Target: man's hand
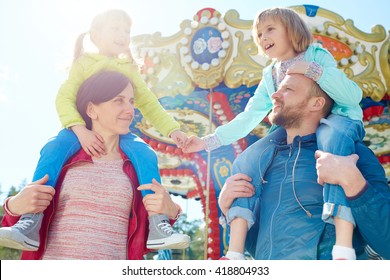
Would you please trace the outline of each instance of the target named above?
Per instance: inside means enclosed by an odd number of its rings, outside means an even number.
[[[151,184],[146,184],[142,185],[137,188],[139,190],[152,190],[155,194],[149,194],[144,197],[143,200],[144,205],[149,214],[166,214],[170,218],[175,218],[179,212],[179,208],[172,200],[169,193],[164,186],[163,186],[154,179],[153,179]]]
[[[104,140],[101,135],[86,128],[85,126],[81,125],[76,125],[72,127],[72,129],[76,135],[84,151],[90,156],[96,157],[99,158],[103,155],[106,155],[106,149],[104,144]]]
[[[255,191],[254,187],[251,183],[252,179],[248,176],[242,173],[238,173],[228,178],[225,183],[220,193],[218,201],[219,206],[222,212],[226,215],[226,213],[230,207],[232,203],[235,198],[244,197],[250,197],[254,195]]]
[[[341,156],[335,155],[318,150],[317,150],[315,154],[316,162],[316,166],[318,179],[317,180],[319,184],[323,185],[325,182],[331,184],[339,185],[343,188],[346,195],[351,197],[357,194],[362,190],[366,183],[366,181],[358,168],[357,169],[356,163],[359,158],[358,155],[355,154],[347,156]]]
[[[36,181],[31,183],[26,186],[16,195],[10,198],[7,204],[9,210],[12,214],[17,215],[21,215],[29,213],[40,213],[44,211],[50,204],[53,198],[55,190],[52,186],[45,185],[49,177],[46,174],[44,177]]]

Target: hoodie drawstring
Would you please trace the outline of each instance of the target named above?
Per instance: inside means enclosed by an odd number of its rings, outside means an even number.
[[[263,185],[264,184],[269,182],[265,180],[262,174],[261,165],[261,159],[263,155],[266,151],[272,147],[272,145],[270,145],[265,149],[264,149],[259,158],[259,169],[260,177]],[[265,170],[264,173],[264,175],[266,171],[270,164],[269,162],[268,165]]]
[[[312,217],[312,213],[303,207],[303,206],[299,200],[296,193],[295,186],[295,170],[298,159],[300,154],[301,146],[301,141],[299,141],[298,148],[298,150],[296,158],[295,157],[292,173],[292,187],[294,196],[296,200],[300,206],[307,215],[307,216],[311,218]]]

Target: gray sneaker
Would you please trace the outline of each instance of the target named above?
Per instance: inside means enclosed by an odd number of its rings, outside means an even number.
[[[149,233],[147,243],[147,249],[183,249],[187,248],[190,244],[190,237],[184,234],[180,234],[174,231],[171,225],[170,225],[168,217],[165,215],[153,215],[149,217]]]
[[[30,251],[37,251],[40,245],[39,238],[39,232],[42,222],[43,216],[42,212],[37,214],[28,214],[22,215],[18,222],[14,226],[10,227],[6,227],[0,228],[0,246],[2,246],[21,250]]]

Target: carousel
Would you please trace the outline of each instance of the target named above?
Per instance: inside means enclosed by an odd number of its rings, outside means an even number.
[[[164,38],[159,32],[137,36],[132,39],[135,54],[144,59],[143,76],[149,87],[157,96],[164,107],[181,125],[182,131],[201,137],[213,132],[215,128],[232,120],[239,112],[243,111],[248,100],[253,94],[262,77],[262,71],[270,62],[267,58],[259,55],[251,34],[252,19],[241,19],[237,10],[228,10],[224,16],[213,8],[204,8],[196,13],[192,19],[184,19],[178,27],[179,32]],[[365,144],[375,153],[390,179],[390,118],[389,114],[390,60],[390,36],[383,26],[377,25],[371,28],[371,33],[365,33],[354,26],[354,22],[328,10],[316,6],[302,5],[290,7],[301,15],[309,26],[316,41],[331,52],[338,63],[338,67],[363,90],[364,96],[361,104],[364,114],[364,122],[366,131]],[[226,179],[230,176],[234,159],[250,145],[266,134],[270,126],[266,119],[262,122],[246,137],[228,146],[223,146],[210,153],[203,151],[186,155],[169,139],[163,136],[144,119],[137,110],[131,130],[145,140],[158,154],[162,180],[172,194],[181,196],[187,199],[197,199],[201,201],[205,222],[205,259],[218,259],[228,247],[228,236],[224,228],[219,225],[220,210],[217,205],[217,198]]]

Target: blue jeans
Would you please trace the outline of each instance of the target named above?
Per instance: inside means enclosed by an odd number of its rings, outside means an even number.
[[[350,155],[355,153],[355,144],[364,138],[365,132],[361,121],[353,120],[339,115],[331,114],[325,119],[321,119],[321,124],[316,132],[318,148],[323,151],[338,155],[345,156]],[[329,184],[325,183],[323,188],[324,200],[324,206],[322,218],[325,222],[334,223],[333,217],[338,217],[355,225],[355,221],[350,209],[344,192],[341,186]]]
[[[60,131],[58,135],[50,139],[46,145],[42,149],[40,153],[40,158],[33,177],[33,182],[41,178],[47,174],[49,175],[47,185],[55,187],[58,179],[63,167],[67,161],[81,149],[81,146],[76,135],[75,135],[73,131],[66,129]],[[128,157],[132,159],[132,153],[130,149],[130,145],[127,145],[127,139],[132,140],[140,138],[130,133],[129,134],[120,136],[120,146],[122,150]],[[143,197],[147,194],[153,193],[153,191],[147,190],[141,191]],[[155,179],[159,181],[159,177]]]
[[[275,126],[273,131],[271,133],[257,141],[249,147],[234,161],[233,166],[232,174],[243,173],[251,177],[252,179],[251,183],[253,184],[255,190],[255,194],[251,197],[237,198],[234,200],[227,213],[226,217],[228,225],[235,218],[239,217],[245,219],[248,224],[248,230],[252,227],[256,220],[256,216],[254,215],[254,211],[256,203],[261,194],[261,192],[264,182],[264,176],[268,168],[272,163],[275,147],[271,142],[279,138],[285,138],[286,134],[285,130]]]

